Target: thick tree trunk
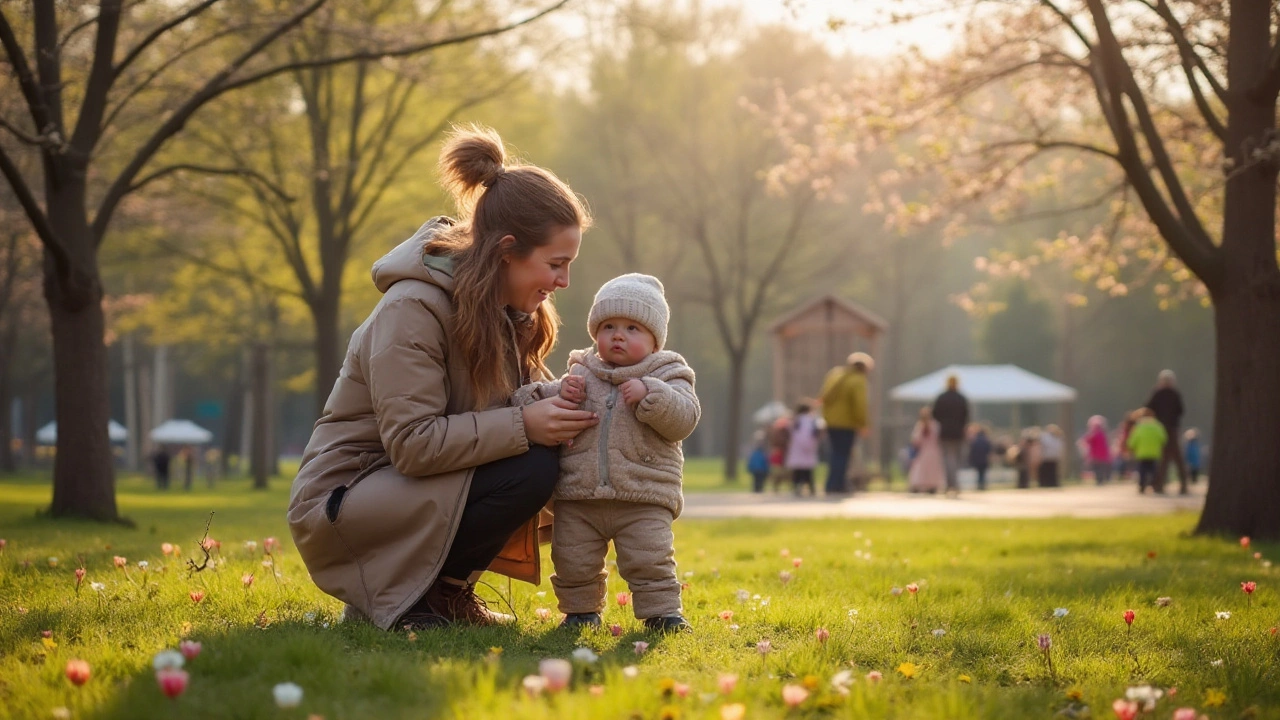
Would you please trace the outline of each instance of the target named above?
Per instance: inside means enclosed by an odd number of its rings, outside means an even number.
[[[113,458],[107,431],[109,419],[107,350],[104,341],[105,322],[99,286],[91,302],[75,309],[65,307],[56,288],[47,292],[54,346],[55,400],[57,427],[57,450],[54,466],[54,482],[51,514],[55,517],[80,517],[103,521],[118,520],[115,492]]]
[[[745,374],[746,353],[732,354],[730,358],[730,371],[724,459],[724,477],[727,483],[737,483],[738,466]]]
[[[316,360],[315,395],[315,411],[317,419],[321,413],[340,371],[341,363],[339,328],[340,294],[327,292],[322,294],[320,300],[312,306],[313,319],[315,331],[314,346]]]
[[[240,444],[243,427],[243,420],[245,392],[245,362],[237,361],[235,374],[226,399],[226,424],[222,440],[220,464],[220,475],[227,478],[231,472],[230,461],[232,455],[241,455],[244,451]]]
[[[268,377],[267,346],[262,342],[256,342],[252,349],[251,371],[252,403],[252,412],[250,446],[250,462],[254,489],[267,489],[269,468],[268,457],[270,442],[267,429],[268,421],[268,394],[266,390]]]

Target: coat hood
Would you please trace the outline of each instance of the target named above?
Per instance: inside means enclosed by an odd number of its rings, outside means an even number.
[[[373,282],[380,292],[385,293],[396,282],[407,279],[418,280],[439,286],[451,295],[454,287],[452,258],[424,255],[424,245],[437,233],[454,225],[454,220],[444,216],[438,216],[427,221],[410,237],[374,263],[372,270]]]

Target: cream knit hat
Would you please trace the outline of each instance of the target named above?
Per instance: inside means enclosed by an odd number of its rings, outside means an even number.
[[[630,272],[606,282],[596,293],[588,318],[588,328],[593,339],[599,326],[603,321],[617,317],[633,320],[647,328],[653,335],[656,341],[655,350],[661,350],[665,344],[670,310],[664,296],[664,287],[656,277]]]

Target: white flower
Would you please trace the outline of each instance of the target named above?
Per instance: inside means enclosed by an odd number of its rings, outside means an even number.
[[[250,540],[244,542],[244,546],[247,551],[252,552],[256,551],[258,544],[256,541]]]
[[[901,587],[895,586],[890,589],[891,596],[898,596],[902,594],[903,590]]]
[[[1211,666],[1216,667],[1222,667],[1225,662],[1221,659],[1216,659],[1210,662]]]
[[[589,648],[585,647],[578,647],[573,652],[571,656],[574,661],[589,664],[593,664],[599,659],[597,654]]]
[[[181,669],[185,663],[185,659],[181,652],[171,649],[167,649],[156,654],[153,659],[153,670],[158,671],[169,669]]]
[[[849,687],[852,683],[854,679],[853,674],[851,670],[846,669],[838,673],[832,678],[831,683],[832,688],[842,695],[849,695]]]
[[[639,671],[637,667],[633,665],[629,665],[622,668],[622,673],[625,678],[633,680],[638,677]]]
[[[759,594],[754,594],[751,599],[755,601],[759,601],[760,600],[762,596]]]
[[[283,708],[291,708],[296,707],[301,703],[303,696],[303,689],[295,683],[289,682],[274,685],[272,693],[278,707]]]
[[[1142,703],[1144,712],[1150,712],[1154,710],[1157,702],[1164,694],[1163,690],[1147,685],[1142,685],[1128,688],[1125,694],[1127,699],[1132,702]]]
[[[1069,610],[1067,608],[1059,607],[1054,610],[1053,614],[1055,618],[1061,618],[1066,616],[1069,614]]]
[[[854,619],[858,614],[858,610],[854,608],[850,608],[847,612],[847,615],[850,620]]]
[[[942,628],[937,628],[932,631],[933,637],[941,637],[946,634],[946,630]]]
[[[735,596],[738,602],[745,602],[750,598],[751,594],[747,590],[743,589],[736,590]]]
[[[522,682],[522,686],[526,693],[531,696],[536,696],[541,694],[546,687],[547,683],[546,679],[540,675],[526,675]]]
[[[689,579],[694,577],[694,572],[692,571],[687,571],[683,574],[685,579]]]
[[[102,583],[98,582],[91,582],[90,585],[91,589],[95,591],[100,592],[104,590],[106,586]]]
[[[145,571],[149,567],[149,563],[145,560],[137,561],[137,567]]]
[[[737,624],[732,624],[727,627],[732,631],[735,631],[739,629],[740,626]]]
[[[770,602],[771,598],[772,597],[766,597],[760,600],[760,606],[763,607],[768,606]]]
[[[316,618],[316,612],[308,612],[303,614],[304,620],[309,623],[314,621]]]
[[[1217,619],[1222,620],[1226,620],[1230,619],[1231,615],[1230,611],[1219,611],[1215,613]]]
[[[546,596],[546,591],[539,591],[535,593],[535,597],[540,598],[545,598]]]

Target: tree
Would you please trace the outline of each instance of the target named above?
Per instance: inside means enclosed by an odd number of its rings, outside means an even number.
[[[1217,386],[1214,413],[1214,476],[1198,531],[1280,538],[1280,445],[1270,440],[1280,431],[1280,373],[1274,372],[1274,359],[1280,350],[1280,265],[1277,261],[1276,209],[1280,143],[1276,128],[1280,57],[1275,5],[1251,0],[1021,0],[1003,3],[975,2],[958,49],[941,60],[915,59],[903,79],[894,117],[878,116],[889,125],[931,134],[932,155],[924,161],[943,171],[951,199],[1002,204],[1045,177],[1031,178],[1026,168],[1041,157],[1082,155],[1107,162],[1116,180],[1112,197],[1133,199],[1152,231],[1149,235],[1123,234],[1079,255],[1091,272],[1113,275],[1114,248],[1128,246],[1129,253],[1167,253],[1172,275],[1183,268],[1203,285],[1214,308]],[[1017,112],[997,115],[983,94],[1000,84],[1013,89]]]
[[[23,172],[18,161],[0,147],[0,168],[43,246],[46,258],[44,284],[53,333],[56,412],[59,428],[51,515],[117,520],[111,450],[106,430],[109,418],[103,292],[98,255],[112,220],[128,196],[166,172],[163,168],[144,175],[157,155],[205,105],[224,94],[295,70],[390,57],[400,57],[500,34],[560,7],[564,0],[517,22],[439,38],[428,34],[407,41],[371,36],[354,49],[308,59],[272,61],[264,51],[311,20],[328,0],[291,3],[281,13],[227,0],[201,0],[160,7],[125,7],[123,0],[100,0],[97,10],[36,0],[25,11],[0,12],[0,40],[9,70],[5,91],[15,84],[26,105],[27,118],[0,117],[0,127],[40,156],[41,176]],[[19,39],[18,31],[29,27],[33,37],[29,47]],[[76,38],[92,28],[92,44]]]

